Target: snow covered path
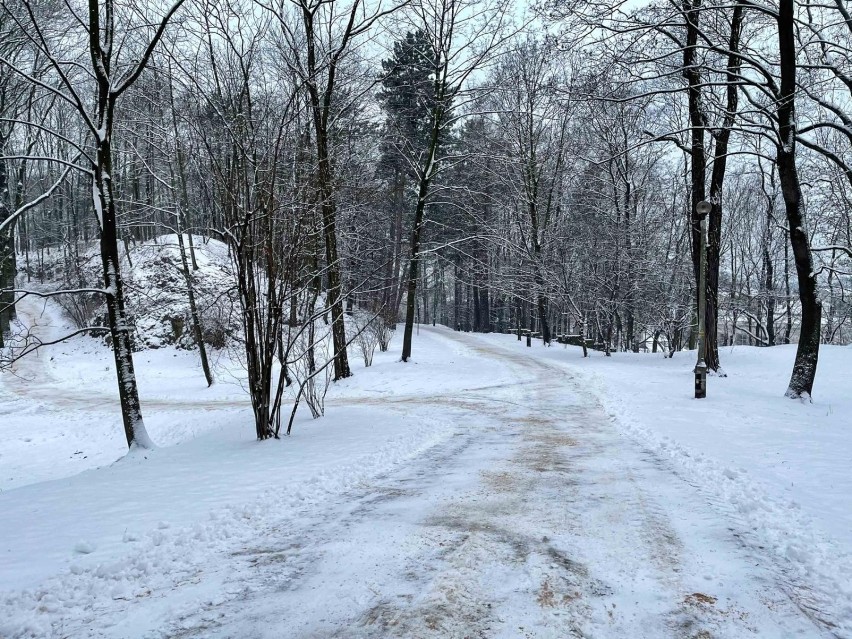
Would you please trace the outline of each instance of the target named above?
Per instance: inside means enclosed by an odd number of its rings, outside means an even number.
[[[508,360],[517,376],[519,387],[494,386],[437,396],[405,397],[391,403],[409,420],[442,404],[444,416],[458,423],[454,436],[400,471],[380,477],[313,512],[257,532],[256,542],[217,559],[195,579],[153,599],[142,598],[99,613],[87,630],[94,636],[125,637],[724,637],[816,637],[825,635],[797,606],[761,559],[742,547],[697,490],[676,480],[654,457],[627,442],[563,369],[492,349],[465,336],[440,334],[469,343],[484,359]]]
[[[159,451],[149,460],[131,459],[60,480],[36,483],[0,494],[5,530],[0,530],[0,637],[160,638],[481,637],[664,637],[698,639],[730,637],[850,637],[846,607],[811,594],[811,583],[774,563],[715,492],[683,481],[665,457],[624,436],[569,367],[512,343],[424,327],[417,343],[420,359],[400,365],[389,352],[380,364],[335,387],[329,417],[314,424],[301,420],[292,439],[256,444],[242,425],[235,434],[233,420],[247,420],[246,410],[229,408],[230,395],[211,396],[207,414],[227,427]],[[71,423],[81,425],[101,414],[84,409],[87,388],[70,388],[57,369],[34,418],[80,405]],[[50,385],[63,389],[57,407],[51,405]],[[179,399],[180,411],[195,398]]]

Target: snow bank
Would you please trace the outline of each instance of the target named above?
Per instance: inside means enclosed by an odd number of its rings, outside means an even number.
[[[263,443],[227,441],[224,437],[206,439],[179,447],[181,451],[160,450],[144,461],[128,459],[110,468],[91,471],[70,480],[39,484],[0,496],[5,531],[14,532],[14,540],[3,534],[2,547],[4,559],[0,584],[10,591],[0,597],[0,637],[54,637],[58,628],[85,625],[95,609],[111,601],[151,597],[205,571],[219,553],[250,546],[257,531],[298,519],[303,511],[391,468],[442,440],[448,434],[441,424],[423,420],[402,432],[390,430],[398,420],[374,410],[348,410],[345,419],[330,417],[321,430],[288,441]]]

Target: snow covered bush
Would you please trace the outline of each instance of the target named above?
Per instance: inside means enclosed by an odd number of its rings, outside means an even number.
[[[77,293],[55,296],[53,299],[65,312],[72,321],[75,327],[81,329],[93,325],[96,317],[101,309],[102,301],[98,294],[90,293]]]
[[[396,325],[387,322],[384,318],[379,318],[377,321],[378,323],[376,331],[377,332],[378,344],[381,352],[387,352],[391,340],[395,332]]]
[[[355,312],[351,316],[354,331],[356,333],[354,341],[357,349],[363,360],[366,368],[371,366],[375,350],[380,341],[383,325],[381,318],[361,312]]]
[[[291,356],[289,368],[297,385],[297,403],[301,398],[308,406],[314,419],[324,415],[324,401],[333,377],[333,367],[329,365],[333,357],[330,331],[320,324],[321,331],[316,331],[318,322],[314,320],[304,331],[299,332],[290,350]]]

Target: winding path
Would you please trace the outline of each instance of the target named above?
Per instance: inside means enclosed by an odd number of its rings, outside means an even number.
[[[550,637],[653,638],[829,637],[834,635],[809,617],[758,554],[741,544],[698,490],[676,478],[657,457],[623,438],[571,375],[559,367],[485,345],[469,335],[440,333],[443,339],[454,340],[478,352],[484,366],[501,359],[516,371],[517,385],[491,385],[447,394],[347,401],[351,403],[379,403],[399,411],[400,419],[414,419],[437,406],[456,424],[454,436],[408,466],[328,503],[258,532],[256,545],[237,549],[223,561],[221,570],[173,592],[173,605],[168,617],[148,616],[142,603],[106,633],[110,636],[183,637],[238,638],[401,637],[434,638]]]

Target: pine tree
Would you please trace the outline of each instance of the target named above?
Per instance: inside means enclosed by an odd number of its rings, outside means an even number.
[[[395,327],[403,290],[400,285],[403,260],[403,229],[410,228],[409,213],[414,210],[416,193],[412,187],[417,184],[416,168],[419,164],[419,155],[427,147],[431,126],[430,116],[434,102],[434,55],[424,32],[419,30],[415,32],[408,32],[404,38],[394,44],[393,57],[382,62],[381,90],[377,96],[386,116],[381,147],[381,155],[377,170],[377,177],[386,184],[387,193],[386,197],[389,233],[384,256],[384,285],[380,304],[386,325]]]

